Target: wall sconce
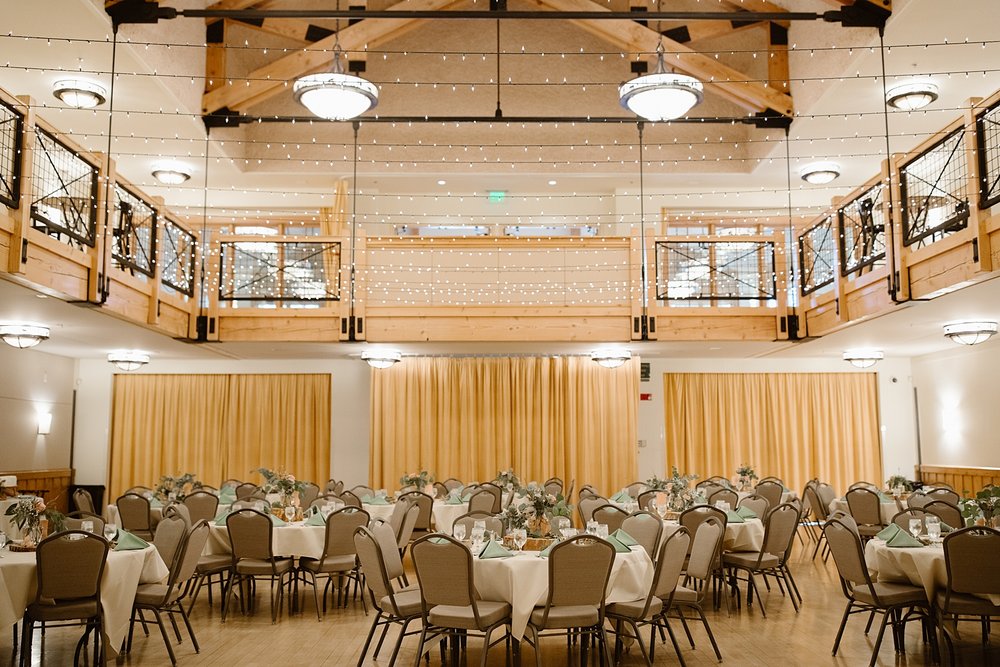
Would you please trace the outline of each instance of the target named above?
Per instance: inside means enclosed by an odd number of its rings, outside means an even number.
[[[39,412],[37,415],[37,433],[40,435],[47,435],[51,433],[52,418],[52,414],[48,412]]]

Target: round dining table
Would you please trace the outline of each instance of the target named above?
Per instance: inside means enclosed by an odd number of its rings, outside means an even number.
[[[101,604],[103,615],[103,635],[109,656],[116,654],[127,634],[133,603],[138,585],[146,583],[160,583],[167,578],[169,571],[154,546],[150,545],[143,549],[116,551],[109,552],[101,581]],[[34,600],[36,592],[36,552],[14,552],[2,551],[0,561],[0,626],[7,628],[18,622],[29,604]]]
[[[272,533],[272,551],[274,556],[320,558],[324,552],[326,529],[324,525],[308,525],[303,522],[296,522],[291,524],[273,526]],[[212,523],[210,527],[209,537],[204,552],[209,555],[232,554],[232,549],[227,525],[219,525]]]
[[[455,505],[444,500],[434,500],[432,508],[432,518],[435,529],[441,532],[450,533],[455,519],[469,512],[469,502],[462,502]],[[362,503],[362,508],[369,513],[371,519],[380,519],[388,522],[395,508],[395,503],[383,504]]]
[[[743,523],[727,522],[724,539],[723,550],[730,552],[755,552],[761,550],[765,531],[762,521],[758,519],[746,519]],[[664,520],[661,540],[674,533],[679,528],[679,522],[672,520]]]
[[[907,506],[906,500],[900,500],[898,505],[895,499],[886,500],[880,501],[880,515],[883,524],[887,525],[891,523],[894,516],[901,510],[900,504],[904,510]],[[835,512],[840,511],[850,515],[848,502],[843,498],[837,498],[829,503],[829,510],[831,515]]]

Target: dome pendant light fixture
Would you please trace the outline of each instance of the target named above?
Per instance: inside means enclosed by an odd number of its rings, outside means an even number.
[[[657,69],[651,74],[643,75],[619,85],[619,96],[621,106],[644,119],[653,122],[674,120],[686,114],[703,99],[703,84],[697,79],[687,75],[667,71],[664,62],[664,51],[662,41],[657,47]]]
[[[104,86],[95,82],[81,79],[64,79],[53,83],[53,95],[69,107],[80,109],[92,109],[105,103],[108,93]]]
[[[826,184],[831,182],[840,176],[840,167],[836,163],[828,162],[814,162],[806,165],[800,169],[800,175],[801,179],[811,184],[818,185]]]
[[[889,107],[903,111],[913,111],[927,106],[937,100],[939,95],[937,86],[928,82],[920,81],[899,85],[889,89],[886,93],[886,102]]]
[[[293,86],[293,93],[297,101],[318,117],[330,120],[350,120],[375,107],[378,102],[378,89],[375,85],[363,78],[345,73],[341,60],[343,53],[338,41],[334,47],[334,57],[331,71],[307,75],[296,80]]]

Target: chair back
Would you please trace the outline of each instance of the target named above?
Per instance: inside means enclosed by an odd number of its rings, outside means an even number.
[[[86,489],[78,488],[73,492],[73,501],[78,511],[85,512],[92,514],[97,514],[91,494]]]
[[[236,487],[243,483],[241,480],[234,478],[229,478],[220,484],[220,489],[228,486],[235,490]]]
[[[359,526],[355,531],[353,537],[353,543],[373,605],[381,611],[381,601],[386,598],[392,599],[394,589],[387,571],[378,540],[371,530],[364,526]],[[398,610],[394,608],[389,611],[397,615]],[[391,551],[395,552],[394,547]]]
[[[840,518],[831,519],[824,525],[823,529],[841,579],[845,584],[845,591],[856,585],[866,585],[873,590],[871,579],[864,558],[861,539],[857,532]]]
[[[340,493],[339,496],[341,500],[345,505],[361,508],[363,504],[359,496],[357,496],[352,490],[345,490]]]
[[[100,602],[100,585],[109,550],[109,543],[101,537],[88,532],[72,530],[54,534],[41,541],[36,548],[36,603],[46,605],[65,603]]]
[[[255,509],[259,511],[265,511],[261,508],[266,508],[266,501],[256,498],[250,497],[240,500],[234,501],[231,505],[231,510],[234,511],[244,509]]]
[[[404,569],[395,534],[390,525],[384,522],[375,522],[370,529],[373,536],[378,544],[386,570],[387,577],[392,581],[404,575]]]
[[[651,510],[654,503],[656,495],[659,491],[655,490],[648,490],[639,494],[637,498],[637,502],[641,510]]]
[[[485,482],[480,485],[480,489],[487,491],[493,496],[493,503],[492,507],[489,511],[494,514],[498,514],[503,510],[502,499],[502,490],[496,485],[491,482]]]
[[[156,532],[152,541],[164,564],[170,567],[176,556],[188,531],[189,527],[180,516],[166,516],[158,523]]]
[[[866,489],[874,491],[877,491],[878,487],[874,484],[870,482],[864,481],[860,481],[853,483],[848,487],[848,491],[856,489]]]
[[[907,503],[907,507],[913,509],[922,509],[932,500],[922,491],[915,491],[908,496]]]
[[[63,521],[64,530],[82,530],[82,523],[90,520],[93,524],[94,533],[98,535],[102,535],[104,530],[105,522],[102,517],[92,513],[84,511],[78,511],[67,514]]]
[[[717,490],[707,497],[708,504],[714,506],[717,502],[722,501],[727,502],[732,510],[733,509],[737,508],[739,503],[739,495],[734,491],[727,488],[722,488]]]
[[[545,488],[546,492],[555,495],[562,492],[564,488],[564,483],[562,479],[556,475],[547,479],[543,484],[543,488]],[[557,490],[549,491],[550,487]]]
[[[608,503],[607,499],[595,494],[587,497],[581,497],[578,503],[578,512],[584,525],[592,519],[593,512],[599,507]],[[581,489],[581,494],[584,492]]]
[[[783,503],[771,510],[764,519],[765,527],[765,535],[763,540],[762,553],[767,553],[777,557],[782,561],[786,559],[790,552],[800,517],[799,507],[791,503]]]
[[[440,605],[476,608],[475,603],[476,598],[473,580],[472,554],[462,543],[446,535],[436,534],[422,537],[412,544],[411,553],[421,592],[423,608],[425,613],[433,607]]]
[[[419,508],[417,520],[414,530],[431,531],[431,520],[433,504],[433,498],[425,493],[418,491],[410,491],[400,496],[399,500],[404,500],[418,507]]]
[[[142,531],[148,533],[151,529],[150,504],[148,499],[139,494],[130,492],[123,495],[116,500],[116,505],[118,509],[122,527],[130,531]]]
[[[257,485],[249,482],[241,483],[235,487],[235,493],[237,500],[245,500],[257,495],[260,490]]]
[[[923,507],[923,511],[927,514],[931,514],[937,516],[943,522],[952,528],[957,529],[963,527],[965,522],[960,509],[954,504],[939,500],[926,503]]]
[[[449,495],[449,491],[447,487],[441,482],[435,482],[433,485],[435,492],[435,498],[445,498]]]
[[[820,496],[818,485],[807,485],[804,490],[805,496],[813,514],[818,522],[823,523],[829,518],[829,504],[825,504]]]
[[[362,509],[351,507],[346,507],[330,514],[326,521],[324,552],[320,560],[330,557],[351,555],[355,554],[353,537],[356,529],[363,526],[367,526],[370,520],[369,514]]]
[[[682,512],[679,517],[679,523],[687,529],[691,535],[695,535],[694,540],[697,541],[698,530],[701,524],[711,516],[721,523],[724,532],[728,522],[728,518],[726,514],[717,508],[707,505],[701,505],[692,507]]]
[[[300,498],[300,505],[307,508],[320,494],[320,487],[316,484],[312,482],[305,482],[303,489],[299,494]]]
[[[919,509],[908,509],[899,512],[894,515],[892,519],[892,523],[907,531],[909,530],[909,521],[912,519],[919,519],[921,522],[921,527],[922,531],[926,531],[926,511]]]
[[[625,492],[633,498],[637,499],[640,493],[645,490],[646,486],[644,482],[636,481],[631,483],[625,487]]]
[[[454,525],[461,524],[465,526],[467,536],[471,535],[471,532],[474,526],[475,521],[480,520],[485,521],[487,531],[491,531],[499,535],[503,535],[504,531],[503,521],[498,517],[486,512],[469,512],[455,519]]]
[[[388,522],[395,532],[398,534],[407,512],[412,505],[407,501],[401,499],[394,503],[392,512],[389,517]]]
[[[191,517],[189,509],[183,503],[176,501],[171,501],[162,509],[161,516],[165,518],[175,516],[180,518],[185,524],[186,529],[190,529],[193,523]]]
[[[744,507],[751,510],[763,519],[766,515],[770,505],[767,499],[755,494],[744,498],[738,502],[738,507]]]
[[[310,504],[309,507],[323,506],[329,503],[337,503],[344,504],[342,499],[339,495],[332,493],[326,493],[316,497]]]
[[[185,497],[183,501],[184,505],[188,510],[192,522],[196,523],[201,520],[210,521],[215,518],[218,510],[219,498],[214,494],[204,490],[200,490],[192,493]]]
[[[652,587],[653,594],[665,601],[669,601],[673,595],[684,567],[688,552],[691,546],[691,536],[684,527],[680,527],[666,538],[660,546],[655,561],[656,567]]]
[[[186,535],[175,559],[176,566],[171,568],[171,573],[168,581],[168,585],[183,585],[195,575],[198,563],[209,537],[210,527],[206,520],[199,520]]]
[[[366,496],[373,497],[375,494],[374,490],[370,487],[366,485],[357,485],[351,488],[351,492],[357,496],[362,499]]]
[[[150,487],[138,485],[130,488],[125,493],[134,493],[145,497],[148,494],[150,497],[153,493],[153,491]]]
[[[774,482],[779,484],[783,486],[783,481],[781,478],[774,476],[765,476],[758,481],[758,483],[767,482]]]
[[[820,482],[815,485],[816,491],[825,508],[829,508],[830,504],[837,498],[837,494],[834,488],[829,484],[824,482]]]
[[[591,497],[599,496],[596,490],[590,485],[585,485],[581,487],[578,496],[578,501],[581,501],[586,498]]]
[[[449,492],[454,489],[463,488],[463,483],[456,478],[452,477],[447,479],[443,483],[446,488]]]
[[[494,495],[488,490],[484,489],[480,489],[473,494],[469,500],[469,512],[482,512],[492,514],[492,510],[494,503]]]
[[[619,529],[624,521],[630,515],[626,511],[610,503],[604,503],[592,511],[592,519],[607,526],[609,534],[614,532]]]
[[[542,624],[544,628],[551,606],[590,606],[597,607],[603,615],[607,586],[615,556],[614,547],[607,541],[588,535],[578,535],[556,544],[549,553],[549,590],[545,605]]]
[[[938,487],[924,493],[930,501],[943,501],[951,503],[953,505],[957,505],[961,499],[960,494],[949,488]]]
[[[339,493],[337,490],[337,485],[342,483],[332,478],[330,478],[326,483],[323,488],[323,494],[332,493]]]
[[[656,560],[657,550],[662,532],[662,522],[659,516],[649,511],[640,510],[626,517],[622,523],[621,529],[636,540],[643,548],[652,560]]]
[[[755,488],[755,494],[768,500],[769,508],[774,508],[781,504],[782,494],[784,493],[784,489],[781,483],[773,480],[766,480],[758,483]]]
[[[256,510],[250,509],[241,509],[226,516],[226,523],[232,548],[233,564],[243,559],[272,560],[272,543],[271,539],[273,527],[270,517]]]
[[[969,595],[993,595],[1000,594],[1000,530],[983,526],[974,526],[950,533],[945,537],[943,543],[948,584],[947,590]]]
[[[877,493],[867,488],[858,487],[848,491],[845,497],[847,501],[850,513],[859,525],[865,525],[874,526],[883,525],[880,506],[881,502]]]
[[[695,486],[696,491],[706,498],[706,499],[715,493],[719,491],[727,489],[728,488],[711,481],[706,480]]]
[[[691,550],[687,568],[687,575],[695,579],[706,580],[710,577],[721,552],[725,534],[725,524],[716,516],[710,515],[702,518],[694,533],[694,538],[690,546]]]

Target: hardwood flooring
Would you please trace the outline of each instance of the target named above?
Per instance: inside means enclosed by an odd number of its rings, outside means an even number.
[[[762,592],[768,617],[763,618],[757,606],[708,611],[709,620],[724,656],[724,664],[741,666],[814,665],[854,666],[868,664],[877,629],[864,635],[865,616],[857,615],[849,621],[838,657],[831,656],[832,643],[845,605],[833,562],[810,561],[811,548],[804,552],[798,545],[790,564],[805,601],[800,612],[795,614],[791,602],[775,589]],[[179,665],[190,667],[201,665],[231,665],[241,667],[356,665],[372,617],[364,615],[359,601],[343,609],[330,610],[322,622],[317,622],[310,591],[306,595],[304,612],[291,617],[286,613],[276,625],[271,625],[265,584],[258,589],[258,608],[255,616],[230,615],[224,625],[216,608],[210,609],[203,591],[191,620],[202,648],[196,655],[188,639],[175,647]],[[978,624],[962,624],[964,643],[957,646],[957,665],[1000,665],[1000,630],[995,623],[989,647],[981,647]],[[43,640],[37,632],[32,664],[71,665],[78,631],[52,628]],[[888,631],[879,654],[878,665],[917,666],[933,664],[928,646],[922,644],[918,624],[913,623],[906,633],[906,655],[895,655]],[[119,664],[156,667],[170,663],[160,635],[153,625],[147,638],[137,629],[133,649]],[[686,647],[680,625],[675,625],[687,665],[694,667],[717,664],[709,642],[698,624],[690,624],[698,648]],[[565,640],[554,638],[543,642],[542,663],[548,665],[579,664],[575,653],[568,657]],[[678,662],[669,644],[657,646],[655,665],[674,665]],[[397,665],[413,665],[416,638],[405,640]],[[2,662],[11,662],[11,631],[5,628],[0,639]],[[469,639],[468,664],[478,664],[481,645],[477,639]],[[635,647],[623,656],[622,665],[643,665],[642,656]],[[505,664],[501,644],[490,651],[490,666]],[[524,665],[534,665],[534,651],[525,643],[522,653]],[[369,657],[365,665],[387,665],[391,646],[375,661]],[[431,665],[439,665],[440,653],[433,651]]]

